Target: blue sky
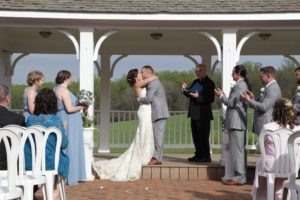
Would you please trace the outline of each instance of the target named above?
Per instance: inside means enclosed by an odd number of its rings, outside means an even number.
[[[27,75],[30,71],[34,70],[38,70],[44,73],[46,82],[54,81],[57,72],[63,69],[71,71],[74,80],[78,80],[79,75],[79,61],[77,61],[75,55],[65,55],[33,54],[23,58],[17,63],[14,74],[12,78],[12,84],[25,84]],[[119,61],[115,69],[114,73],[113,80],[117,79],[128,72],[132,68],[139,68],[145,65],[152,65],[156,71],[164,71],[169,70],[186,71],[192,69],[195,67],[193,62],[186,58],[182,56],[129,56]],[[283,56],[242,56],[239,63],[242,63],[246,61],[260,62],[264,65],[272,65],[276,67],[279,67],[283,61]],[[199,61],[200,63],[201,59],[198,55],[194,57]],[[116,59],[115,55],[112,60]],[[14,55],[13,58],[14,59],[17,55]],[[213,56],[213,60],[215,59]]]

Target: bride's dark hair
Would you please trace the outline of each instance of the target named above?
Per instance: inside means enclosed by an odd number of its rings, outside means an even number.
[[[136,80],[135,78],[136,78],[138,73],[138,69],[132,69],[128,72],[127,77],[127,81],[131,87],[132,86],[135,84]]]

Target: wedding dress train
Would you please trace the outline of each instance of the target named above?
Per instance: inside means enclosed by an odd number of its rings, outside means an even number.
[[[109,160],[103,160],[93,163],[93,167],[96,172],[101,179],[106,179],[116,181],[122,181],[135,180],[139,179],[143,165],[146,165],[150,160],[153,154],[154,148],[154,139],[152,127],[151,112],[151,105],[140,104],[137,113],[139,123],[137,129],[135,137],[129,148],[123,153],[120,157]],[[144,88],[141,92],[140,97],[146,96],[146,89]]]

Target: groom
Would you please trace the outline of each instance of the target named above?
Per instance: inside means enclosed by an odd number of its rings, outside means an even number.
[[[139,102],[145,104],[151,104],[152,114],[152,118],[154,138],[154,143],[155,147],[152,159],[150,160],[149,165],[160,165],[162,160],[163,154],[164,134],[165,130],[166,120],[169,116],[168,107],[166,99],[165,91],[162,85],[158,79],[148,83],[147,88],[147,93],[146,97],[139,98]],[[154,75],[154,69],[148,65],[143,67],[141,71],[143,79],[145,79]]]

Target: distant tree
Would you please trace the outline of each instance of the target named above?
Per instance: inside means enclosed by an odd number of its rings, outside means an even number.
[[[185,81],[190,85],[195,78],[194,70],[187,71],[165,71],[156,73],[165,89],[169,108],[170,110],[179,111],[187,110],[189,101],[190,100],[181,94],[180,84]],[[128,84],[124,75],[119,79],[111,82],[111,110],[137,110],[139,104],[134,94],[132,89]],[[294,72],[295,64],[286,58],[277,70],[277,76],[276,78],[282,90],[283,96],[291,98],[295,92],[296,84]],[[260,93],[260,88],[265,86],[261,84],[259,77],[261,65],[261,63],[245,62],[244,64],[247,70],[249,80],[252,86],[253,92],[257,98]],[[23,109],[23,93],[26,86],[25,84],[16,84],[18,85],[13,85],[11,95],[12,99],[12,103],[11,107],[14,109]],[[95,109],[100,109],[101,82],[101,79],[95,76],[94,83]],[[215,83],[216,87],[222,87],[222,74],[220,69],[216,69],[211,76]],[[74,82],[69,88],[75,96],[79,90],[79,82]],[[220,108],[220,103],[218,98],[215,98],[215,101],[212,105],[214,110]],[[43,84],[43,87],[53,88],[56,84],[51,82]]]
[[[297,67],[295,63],[289,59],[284,59],[282,63],[280,68],[277,70],[277,74],[276,78],[281,88],[282,92],[282,96],[288,98],[293,98],[291,97],[295,94],[296,86],[295,72],[294,71],[296,67]]]

